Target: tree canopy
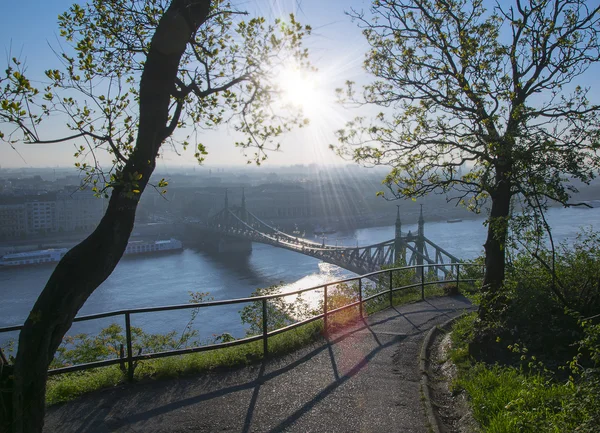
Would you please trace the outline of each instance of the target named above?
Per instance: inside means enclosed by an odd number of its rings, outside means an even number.
[[[573,180],[588,182],[596,176],[600,166],[598,137],[600,106],[590,101],[590,88],[578,82],[592,64],[600,60],[600,8],[582,0],[538,0],[506,2],[487,3],[480,0],[416,0],[396,1],[376,0],[368,13],[355,11],[349,13],[362,28],[370,49],[364,62],[365,68],[375,79],[360,92],[352,82],[338,92],[343,99],[379,107],[381,111],[371,118],[357,118],[338,133],[338,153],[364,164],[390,166],[391,170],[384,182],[397,198],[417,198],[432,192],[440,192],[478,212],[487,203],[489,207],[485,287],[495,290],[501,286],[504,276],[505,249],[512,206],[517,199],[537,217],[550,200],[568,205],[575,188]]]
[[[88,181],[111,184],[128,181],[119,177],[120,170],[128,160],[135,147],[137,127],[140,121],[140,84],[151,46],[160,19],[166,12],[171,2],[164,0],[95,0],[84,6],[76,4],[58,17],[60,35],[65,42],[55,51],[64,67],[44,71],[46,82],[37,87],[18,58],[12,58],[1,80],[0,138],[12,145],[19,143],[51,144],[62,141],[77,141],[76,166],[86,173]],[[310,32],[310,27],[299,24],[292,15],[286,20],[278,19],[269,25],[263,17],[249,17],[230,2],[212,2],[210,14],[188,42],[177,67],[177,75],[170,87],[168,122],[161,133],[163,141],[177,149],[194,146],[196,159],[201,163],[207,154],[207,148],[202,139],[202,132],[226,124],[232,125],[242,138],[234,144],[245,149],[254,148],[248,159],[257,163],[265,160],[268,150],[278,149],[277,137],[297,124],[301,126],[307,121],[297,112],[282,109],[278,102],[277,71],[286,63],[310,70],[302,38]],[[61,113],[69,132],[61,136],[49,136],[44,126]],[[163,30],[169,35],[162,48],[169,51],[182,26],[176,21],[173,28]],[[99,150],[108,152],[112,158],[112,164],[102,165],[98,157]]]
[[[84,6],[76,4],[59,17],[60,34],[65,43],[57,51],[63,67],[45,71],[45,82],[39,89],[27,75],[25,66],[13,57],[0,80],[0,138],[14,147],[21,142],[48,144],[77,141],[76,163],[96,192],[110,197],[105,215],[95,230],[83,241],[71,249],[57,265],[21,330],[14,368],[13,432],[42,432],[45,388],[48,366],[76,314],[91,294],[112,272],[124,252],[133,227],[140,196],[148,184],[165,142],[174,146],[196,146],[195,157],[200,163],[208,152],[200,132],[228,123],[245,137],[236,144],[244,149],[255,149],[248,159],[259,163],[265,159],[267,150],[278,148],[278,137],[293,127],[306,124],[301,113],[277,105],[278,88],[275,79],[279,69],[288,62],[301,69],[311,69],[302,42],[311,27],[301,25],[292,17],[269,24],[262,17],[250,17],[227,1],[196,0],[92,0]],[[56,123],[58,119],[66,120],[66,133],[61,136],[48,136],[47,124]],[[108,152],[112,159],[108,166],[101,163],[100,152]],[[156,186],[166,187],[166,180],[160,180]]]

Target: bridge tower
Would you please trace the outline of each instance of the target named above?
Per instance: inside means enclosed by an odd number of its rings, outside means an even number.
[[[394,263],[398,265],[406,265],[405,248],[403,243],[401,230],[400,207],[401,206],[397,205],[397,216],[395,224],[394,254]]]
[[[226,222],[229,218],[229,211],[228,213],[229,208],[228,197],[228,190],[226,187],[225,191],[224,206],[224,218]]]
[[[245,188],[242,188],[241,208],[240,211],[240,219],[245,222],[247,222],[247,212],[246,207],[245,192]]]
[[[423,205],[421,204],[420,214],[418,222],[418,229],[416,245],[419,254],[417,257],[417,265],[423,265],[423,260],[425,243],[424,234],[424,224],[423,209]]]
[[[229,236],[225,233],[219,237],[217,248],[218,253],[234,253],[249,254],[252,250],[252,241],[245,239],[240,239],[233,236]],[[228,189],[225,189],[224,210],[224,222],[226,226],[229,222],[233,223],[233,227],[239,230],[241,225],[235,216],[231,215],[229,206]],[[231,211],[236,213],[242,221],[246,222],[246,216],[247,216],[245,204],[245,197],[243,192],[242,197],[241,213],[237,214],[235,208]]]

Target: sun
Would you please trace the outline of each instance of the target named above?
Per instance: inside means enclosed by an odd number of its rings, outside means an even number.
[[[281,70],[277,78],[277,85],[281,92],[282,102],[287,105],[291,105],[302,110],[307,115],[313,115],[317,114],[324,101],[322,97],[322,92],[319,91],[316,73],[311,71],[306,71],[293,67],[289,67]]]

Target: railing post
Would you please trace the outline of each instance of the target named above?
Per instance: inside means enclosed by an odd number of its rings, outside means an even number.
[[[425,270],[424,272],[425,266],[423,265],[421,265],[421,297],[423,301],[424,299],[425,280]]]
[[[456,279],[457,293],[459,289],[460,273],[460,264],[458,263],[456,263]]]
[[[262,317],[263,339],[263,358],[268,358],[268,328],[267,305],[267,299],[262,299]]]
[[[392,275],[393,271],[391,269],[389,272],[389,295],[390,307],[394,306],[393,305],[393,279]]]
[[[131,383],[134,377],[133,354],[132,345],[131,328],[130,313],[126,311],[125,315],[126,335],[127,354],[128,370],[128,379]]]
[[[363,317],[363,312],[362,293],[362,280],[363,279],[359,278],[359,286],[358,290],[359,302],[359,315],[362,320]]]
[[[324,287],[324,303],[323,307],[324,317],[324,332],[326,336],[328,333],[328,287],[326,284]]]

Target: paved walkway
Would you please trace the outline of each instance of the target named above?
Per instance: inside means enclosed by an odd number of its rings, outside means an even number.
[[[321,340],[292,354],[257,365],[223,373],[212,373],[169,381],[159,381],[123,386],[87,395],[75,401],[51,408],[47,414],[45,432],[142,432],[146,433],[207,432],[389,432],[428,433],[419,386],[418,355],[421,343],[427,330],[470,308],[469,301],[460,296],[432,299],[379,312],[338,334],[330,336],[329,341]]]

